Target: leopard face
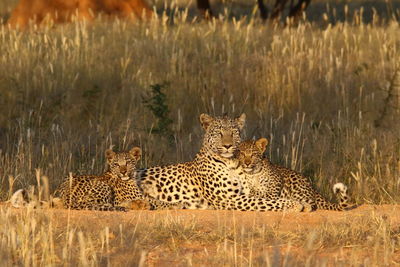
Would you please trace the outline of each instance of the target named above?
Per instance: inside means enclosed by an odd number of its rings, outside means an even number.
[[[239,144],[239,163],[245,173],[254,174],[260,172],[262,167],[263,155],[265,151],[266,147],[268,143],[267,139],[263,138],[256,141],[245,141]]]
[[[141,156],[141,149],[138,147],[134,147],[128,152],[124,152],[116,153],[109,149],[105,152],[107,161],[109,168],[109,172],[113,175],[111,176],[119,178],[125,181],[130,179],[134,173],[136,169],[136,165],[139,160]]]
[[[240,117],[233,119],[226,117],[218,117],[214,118],[206,114],[201,114],[200,119],[201,124],[205,132],[203,146],[206,150],[211,152],[224,158],[232,158],[237,151],[241,140],[240,133],[244,126],[246,117],[244,113]]]

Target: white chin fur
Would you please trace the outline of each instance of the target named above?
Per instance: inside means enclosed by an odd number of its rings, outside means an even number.
[[[128,176],[123,176],[125,177],[121,177],[120,176],[121,180],[126,181],[130,179],[130,177]]]
[[[225,158],[229,158],[233,157],[233,153],[228,153],[224,152],[226,153],[221,153],[220,155]]]
[[[244,168],[243,170],[247,173],[252,173],[254,170],[251,168]]]

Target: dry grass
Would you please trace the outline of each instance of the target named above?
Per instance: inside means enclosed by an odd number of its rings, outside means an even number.
[[[214,114],[247,112],[248,118],[245,136],[249,138],[265,136],[270,139],[268,154],[273,161],[289,166],[310,176],[324,193],[329,195],[333,184],[338,180],[348,184],[353,198],[359,202],[378,203],[391,203],[399,201],[400,153],[398,106],[391,107],[377,129],[373,124],[382,112],[391,79],[399,62],[399,30],[396,22],[376,26],[350,23],[321,27],[304,23],[292,28],[275,28],[259,24],[252,20],[188,23],[186,13],[175,13],[173,25],[167,22],[165,15],[149,24],[135,25],[122,22],[98,22],[88,25],[84,23],[26,32],[12,31],[3,26],[0,30],[0,136],[0,183],[4,200],[7,196],[9,176],[15,180],[14,189],[30,185],[35,181],[35,168],[49,178],[51,192],[69,172],[100,173],[104,166],[103,151],[112,145],[121,150],[138,144],[144,151],[143,166],[189,160],[199,148],[201,137],[198,116],[203,112]],[[165,91],[173,125],[174,140],[173,144],[167,142],[165,137],[150,133],[157,120],[142,103],[152,84],[170,83]]]
[[[144,264],[154,266],[173,264],[188,266],[204,264],[230,266],[335,266],[339,265],[346,266],[393,266],[400,263],[400,237],[399,218],[395,221],[384,213],[370,212],[353,216],[342,216],[334,212],[312,215],[333,219],[329,222],[317,221],[300,224],[299,220],[307,221],[306,216],[293,214],[281,215],[277,212],[272,215],[255,213],[249,220],[248,215],[238,212],[151,212],[107,213],[84,211],[74,211],[52,210],[48,211],[27,209],[17,211],[4,207],[0,207],[0,258],[4,266],[20,265],[33,266],[65,265],[70,266],[90,266],[128,264],[128,266]],[[387,213],[395,209],[386,209]]]
[[[313,23],[303,23],[290,29],[261,24],[253,17],[192,23],[193,11],[174,4],[165,7],[166,13],[150,23],[134,25],[120,21],[98,21],[92,24],[79,23],[23,32],[11,30],[4,26],[0,29],[0,199],[5,200],[13,190],[35,184],[45,175],[48,179],[51,193],[68,173],[100,173],[104,167],[103,151],[113,145],[120,151],[139,144],[145,152],[141,167],[190,160],[199,148],[202,133],[198,121],[199,113],[206,112],[216,115],[247,113],[248,121],[244,136],[249,138],[266,136],[270,141],[268,156],[275,162],[291,167],[309,176],[324,195],[331,197],[331,187],[337,180],[347,184],[352,198],[359,203],[398,203],[400,199],[400,132],[398,91],[390,82],[400,63],[400,32],[398,22],[394,21],[395,13],[385,17],[375,16],[368,25],[358,16],[348,16],[346,22],[328,23],[334,19],[332,9]],[[54,218],[36,211],[24,211],[17,215],[4,208],[1,215],[0,234],[1,248],[0,255],[8,265],[58,265],[64,262],[85,265],[106,264],[112,254],[109,250],[129,245],[129,260],[137,264],[148,256],[144,251],[156,247],[159,241],[172,258],[187,254],[180,244],[191,241],[206,244],[216,249],[216,253],[204,251],[196,253],[183,264],[198,263],[200,256],[211,255],[210,264],[262,265],[295,264],[323,265],[325,261],[317,254],[324,249],[352,246],[349,253],[354,264],[393,264],[393,252],[398,250],[398,229],[393,229],[382,219],[370,217],[355,225],[324,225],[311,232],[299,229],[284,233],[270,229],[253,229],[249,233],[220,228],[206,236],[193,224],[169,222],[167,217],[141,233],[141,224],[121,234],[118,229],[87,231],[76,228],[53,228]],[[150,85],[169,83],[165,89],[174,138],[172,143],[164,136],[151,133],[157,121],[142,100],[149,95]],[[0,3],[0,16],[6,18],[13,1]],[[361,257],[365,245],[374,251],[367,263]],[[389,89],[396,93],[382,117]],[[327,262],[340,265],[345,258],[340,256]],[[313,257],[298,257],[306,247]],[[107,231],[116,236],[110,244],[106,242]],[[233,14],[227,9],[224,16],[229,17]],[[266,247],[268,252],[258,253]],[[376,128],[376,119],[381,120]]]

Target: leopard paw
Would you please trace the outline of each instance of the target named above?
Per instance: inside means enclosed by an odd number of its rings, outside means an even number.
[[[306,212],[311,212],[316,209],[313,207],[314,206],[306,202],[301,202],[302,206],[303,204],[303,210],[301,211]]]
[[[292,212],[300,212],[304,211],[305,206],[300,202],[296,201],[293,201],[287,200],[288,202],[286,206],[285,206],[283,210],[285,211]]]
[[[151,208],[151,206],[149,202],[143,199],[140,199],[131,201],[124,202],[120,205],[124,207],[128,210],[150,210]]]

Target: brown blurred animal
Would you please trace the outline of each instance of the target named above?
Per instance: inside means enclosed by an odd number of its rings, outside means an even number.
[[[116,16],[126,18],[133,20],[144,18],[148,19],[152,17],[153,12],[145,1],[146,0],[20,0],[15,9],[14,9],[8,22],[11,27],[27,28],[31,20],[34,24],[39,24],[46,21],[51,21],[58,23],[68,22],[74,19],[82,19],[90,21],[94,19],[96,15],[101,13],[110,16]]]

